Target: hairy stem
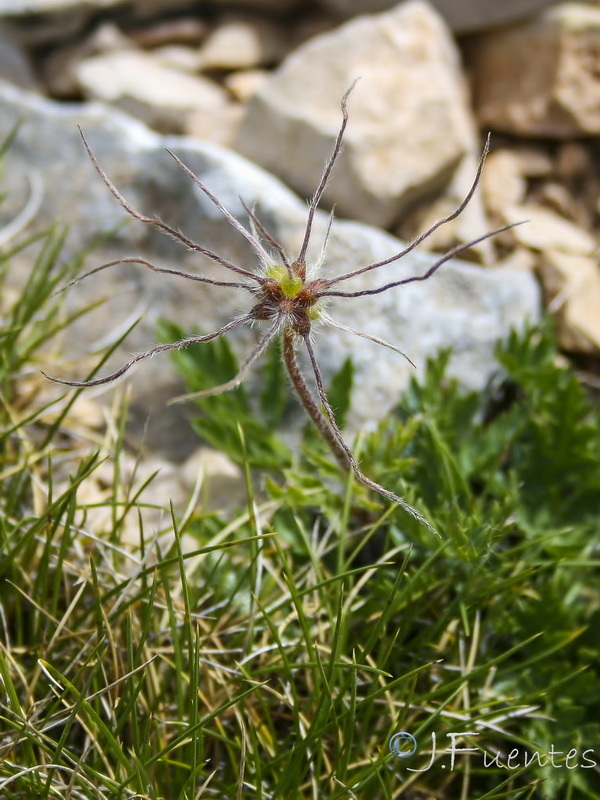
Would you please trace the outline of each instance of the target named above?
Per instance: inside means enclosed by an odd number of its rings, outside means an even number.
[[[303,337],[308,351],[316,381],[319,398],[324,409],[324,414],[312,395],[297,364],[294,345],[295,333],[289,328],[284,331],[283,357],[286,367],[296,391],[305,409],[344,470],[353,471],[358,480],[362,483],[398,505],[437,536],[440,536],[433,527],[419,512],[403,499],[376,483],[362,473],[350,449],[344,440],[335,420],[334,414],[325,393],[319,368],[308,335]]]
[[[467,243],[456,246],[432,264],[424,275],[415,276],[391,282],[375,289],[350,292],[328,290],[317,293],[318,298],[327,296],[350,297],[359,297],[379,294],[395,287],[429,280],[442,265],[479,243],[524,223],[522,222],[512,223],[487,233]],[[369,270],[373,266],[380,266],[394,260],[389,260],[380,262],[365,269],[344,275],[327,282],[327,287],[342,280]]]
[[[105,377],[86,381],[69,381],[53,377],[41,371],[44,376],[53,382],[68,386],[83,388],[107,384],[116,380],[126,373],[130,368],[140,361],[166,351],[183,349],[193,344],[208,342],[221,336],[231,330],[241,325],[252,321],[251,315],[246,315],[228,323],[220,329],[210,334],[185,338],[177,342],[160,345],[140,354],[136,355],[115,372]]]
[[[406,246],[403,250],[388,258],[337,277],[329,282],[330,286],[334,284],[362,274],[369,271],[394,262],[400,259],[412,251],[421,243],[429,237],[441,226],[457,218],[464,210],[472,198],[479,184],[484,164],[490,149],[490,135],[488,135],[473,182],[466,196],[457,208],[450,214],[438,220]],[[478,239],[463,247],[465,249],[478,243],[484,239]],[[484,238],[495,235],[496,231],[485,236]],[[452,250],[448,257],[456,254]]]
[[[327,420],[316,403],[307,384],[306,383],[297,363],[295,349],[295,334],[290,328],[286,328],[283,337],[283,357],[286,368],[297,394],[307,413],[329,446],[341,467],[348,471],[351,467],[346,451],[341,447],[329,425]]]
[[[141,265],[155,272],[173,275],[191,280],[218,286],[222,286],[245,289],[249,291],[254,291],[255,287],[249,284],[237,282],[223,281],[216,280],[199,275],[169,268],[158,267],[147,260],[140,257],[125,257],[101,265],[87,272],[73,280],[60,289],[54,294],[58,294],[67,290],[74,285],[91,276],[106,269],[122,264],[132,263]]]
[[[211,250],[196,243],[180,231],[172,227],[158,218],[147,216],[135,210],[119,191],[102,168],[91,149],[81,128],[79,130],[84,146],[93,165],[107,187],[125,211],[133,218],[155,227],[193,251],[200,253],[229,270],[236,272],[262,285],[266,279],[231,263]],[[221,211],[222,205],[218,203]]]
[[[329,158],[326,163],[320,182],[309,204],[309,209],[305,233],[300,252],[297,259],[298,262],[304,263],[311,236],[313,222],[316,211],[329,180],[331,173],[336,162],[341,153],[344,135],[348,120],[347,101],[349,95],[356,83],[356,80],[346,92],[341,100],[342,122],[334,144],[333,150]]]
[[[403,499],[369,478],[362,472],[349,447],[345,441],[337,425],[333,411],[326,395],[320,370],[309,337],[305,335],[304,340],[310,359],[316,383],[318,395],[324,410],[329,426],[330,435],[334,438],[336,444],[342,451],[346,458],[346,462],[357,478],[362,483],[398,505],[437,536],[440,536],[435,529],[419,512]]]
[[[254,349],[245,360],[236,375],[229,381],[213,387],[177,397],[169,401],[169,405],[176,404],[198,398],[202,398],[221,394],[237,387],[242,382],[252,365],[264,352],[279,332],[280,328],[280,318],[278,317],[275,323],[265,336],[261,339]]]

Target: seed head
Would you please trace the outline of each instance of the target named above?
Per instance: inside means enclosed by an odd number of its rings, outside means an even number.
[[[80,129],[82,140],[93,165],[108,188],[127,213],[135,219],[153,226],[191,250],[207,257],[228,271],[240,276],[240,280],[217,280],[193,273],[157,266],[142,258],[127,257],[97,267],[70,284],[122,263],[135,263],[153,271],[210,284],[249,292],[254,303],[248,313],[234,319],[213,333],[185,338],[177,342],[158,346],[136,356],[108,376],[87,381],[72,381],[46,376],[57,383],[81,388],[110,384],[128,372],[137,362],[160,353],[210,341],[246,324],[271,323],[234,378],[224,384],[180,398],[175,398],[175,402],[222,393],[239,386],[253,364],[275,338],[281,337],[284,362],[297,396],[343,468],[352,470],[359,481],[398,505],[434,533],[434,528],[420,513],[403,499],[364,475],[339,429],[325,392],[321,373],[312,344],[313,323],[319,320],[393,350],[409,360],[401,350],[381,339],[338,323],[324,310],[328,297],[354,298],[382,293],[398,286],[431,279],[441,266],[470,247],[513,226],[507,226],[485,234],[468,244],[457,246],[436,260],[424,274],[390,282],[378,288],[351,292],[340,290],[337,286],[352,278],[399,260],[414,249],[443,224],[454,219],[463,211],[475,192],[489,147],[488,136],[471,189],[455,211],[439,220],[400,251],[388,258],[328,279],[313,276],[316,269],[307,269],[306,258],[316,211],[341,150],[345,130],[348,122],[347,102],[352,86],[341,100],[342,122],[318,186],[309,204],[307,222],[300,250],[295,260],[290,260],[285,250],[268,232],[251,209],[246,207],[251,229],[245,228],[222,204],[204,183],[171,151],[167,151],[188,176],[216,206],[235,229],[249,242],[259,259],[260,267],[253,271],[236,265],[157,218],[145,216],[130,205],[102,169]],[[297,362],[295,350],[302,344],[307,351],[318,397],[313,395]]]

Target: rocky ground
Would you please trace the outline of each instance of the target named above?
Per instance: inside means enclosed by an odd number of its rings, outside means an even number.
[[[323,203],[345,221],[334,224],[328,250],[327,267],[333,275],[386,257],[402,248],[396,238],[411,239],[460,204],[471,184],[488,130],[492,143],[479,190],[461,217],[437,230],[420,248],[442,252],[509,223],[528,221],[474,247],[432,280],[388,294],[332,306],[338,321],[392,341],[410,354],[418,367],[443,344],[455,346],[454,372],[467,387],[483,388],[493,371],[493,343],[512,326],[539,315],[541,301],[558,319],[562,348],[577,359],[587,382],[597,385],[600,338],[600,269],[598,263],[600,211],[600,2],[558,3],[545,0],[409,1],[396,4],[390,0],[255,0],[194,3],[183,0],[0,0],[0,138],[20,119],[21,125],[6,175],[9,194],[1,212],[7,224],[24,210],[37,226],[56,220],[71,223],[67,252],[72,252],[125,216],[89,164],[76,129],[81,125],[105,170],[137,208],[162,217],[235,262],[247,264],[250,254],[213,206],[199,194],[163,150],[173,148],[240,219],[245,219],[242,198],[292,253],[301,241],[307,207],[287,187],[306,199],[314,190],[340,124],[340,97],[358,79],[347,104],[350,116],[344,152]],[[157,317],[165,316],[209,330],[239,311],[239,298],[125,266],[77,286],[75,303],[112,298],[64,347],[76,364],[139,314],[144,318],[128,342],[128,351],[150,347]],[[338,330],[324,331],[319,353],[328,376],[352,352],[357,370],[353,426],[369,425],[389,409],[412,371],[395,354]],[[93,263],[134,254],[178,269],[219,271],[134,222],[98,250]],[[172,394],[174,377],[167,364],[154,359],[136,373],[133,403],[142,419]],[[161,421],[149,449],[181,461],[189,438],[179,420],[159,411]],[[364,287],[425,271],[433,256],[412,254]],[[327,226],[326,214],[317,216],[315,246],[317,253]]]

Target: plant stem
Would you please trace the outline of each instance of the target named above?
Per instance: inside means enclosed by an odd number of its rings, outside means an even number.
[[[347,455],[338,442],[327,420],[314,399],[308,386],[305,381],[297,363],[295,349],[295,334],[291,328],[286,328],[283,335],[283,358],[288,373],[296,391],[306,411],[329,446],[341,467],[346,470],[351,470],[351,465]]]
[[[440,536],[434,527],[414,508],[400,497],[364,475],[337,427],[334,415],[325,393],[319,368],[307,333],[304,339],[311,360],[319,394],[324,412],[317,405],[305,381],[296,361],[294,344],[295,334],[292,328],[285,328],[283,352],[284,361],[293,384],[308,414],[328,444],[342,468],[353,472],[360,482],[397,504],[419,522],[429,529],[434,535]]]

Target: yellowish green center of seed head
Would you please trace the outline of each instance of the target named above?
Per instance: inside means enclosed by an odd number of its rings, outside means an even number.
[[[285,297],[290,299],[296,297],[303,287],[305,282],[298,276],[290,275],[285,266],[281,265],[273,265],[268,268],[266,276],[278,282]]]

